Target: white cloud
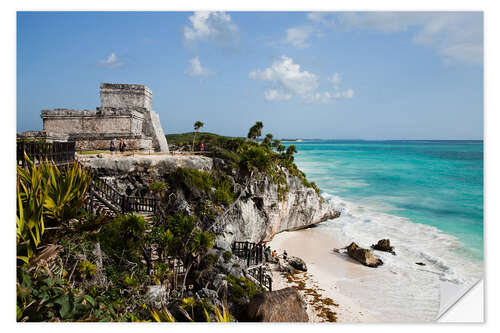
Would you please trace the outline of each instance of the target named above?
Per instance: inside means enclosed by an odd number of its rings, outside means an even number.
[[[343,92],[339,92],[342,84],[342,79],[341,75],[337,72],[335,72],[332,77],[328,77],[327,80],[332,83],[333,87],[335,94],[334,92],[333,98],[340,99],[340,98],[351,99],[354,97],[354,90],[352,89],[351,88]]]
[[[219,43],[225,44],[236,45],[238,41],[238,28],[231,19],[230,15],[223,12],[196,12],[191,16],[189,17],[190,25],[184,27],[184,34],[183,32],[184,39],[187,44],[191,44],[198,40],[213,40]]]
[[[290,44],[297,48],[305,48],[309,47],[309,44],[307,44],[307,40],[310,36],[313,31],[314,31],[311,27],[307,26],[303,27],[294,27],[287,29],[287,35],[285,41],[285,42]]]
[[[281,90],[274,89],[270,89],[264,92],[264,96],[267,101],[284,100],[288,100],[292,98],[292,95]]]
[[[304,96],[313,92],[318,86],[318,76],[307,71],[300,71],[300,65],[294,63],[292,59],[282,55],[278,60],[274,61],[272,65],[266,69],[253,71],[248,74],[251,79],[266,81],[270,81],[282,87],[287,92],[300,96]]]
[[[319,76],[301,69],[299,64],[294,63],[293,59],[283,56],[272,63],[271,66],[262,70],[256,70],[249,73],[249,78],[251,79],[269,82],[273,86],[264,92],[264,98],[269,101],[289,100],[295,96],[300,98],[305,102],[314,103],[312,102],[327,103],[334,99],[343,98],[352,98],[355,92],[351,89],[343,93],[338,92],[341,81],[340,74],[336,73],[329,80],[334,83],[335,91],[332,93],[327,91],[323,92],[318,92],[319,84]]]
[[[199,57],[194,57],[194,58],[190,60],[190,64],[188,68],[186,69],[185,73],[189,75],[190,76],[207,76],[215,73],[213,71],[207,68],[202,67],[200,62]]]
[[[107,68],[116,68],[121,66],[125,63],[119,59],[118,58],[115,54],[116,53],[111,53],[111,55],[106,59],[100,61],[100,65]]]
[[[306,102],[309,102],[314,103],[312,102],[317,102],[325,104],[330,102],[335,96],[328,92],[317,92],[305,98]]]
[[[308,13],[307,18],[314,22],[337,29],[350,30],[360,29],[373,30],[388,33],[393,33],[410,30],[413,35],[412,41],[417,44],[424,45],[434,48],[437,54],[442,57],[445,62],[461,62],[471,64],[483,64],[483,16],[481,12],[343,12],[338,14],[326,13]]]
[[[354,93],[353,89],[348,89],[348,90],[342,93],[342,97],[347,98],[345,99],[350,99],[354,97]]]
[[[311,12],[307,14],[307,18],[312,21],[315,22],[320,23],[326,26],[335,27],[335,23],[333,20],[329,20],[328,17],[329,14],[324,12]]]
[[[335,90],[339,90],[338,89],[342,81],[341,77],[339,73],[335,72],[331,78],[328,78],[328,81],[332,82],[333,85]]]

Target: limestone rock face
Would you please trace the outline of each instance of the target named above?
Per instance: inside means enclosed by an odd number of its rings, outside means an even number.
[[[378,266],[383,264],[382,260],[376,258],[370,250],[359,247],[356,243],[352,242],[349,246],[346,247],[348,255],[352,258],[356,260],[366,266],[371,267],[378,267]]]
[[[247,306],[246,315],[246,320],[254,322],[308,322],[308,316],[306,310],[306,304],[298,292],[292,288],[288,287],[277,291],[265,292],[254,297]]]
[[[294,268],[301,271],[307,271],[307,267],[305,262],[300,258],[292,256],[287,259],[287,263]]]
[[[244,189],[245,192],[230,211],[223,217],[221,223],[218,223],[216,233],[221,235],[229,244],[237,240],[247,240],[251,242],[269,241],[276,234],[281,232],[302,229],[327,220],[340,216],[340,212],[334,210],[331,204],[316,193],[314,189],[303,185],[301,179],[287,173],[287,180],[289,189],[280,201],[278,190],[278,185],[274,183],[270,177],[254,177]]]
[[[217,234],[217,248],[229,249],[234,241],[244,241],[255,242],[268,241],[276,234],[280,232],[305,228],[324,221],[338,217],[340,213],[334,210],[331,204],[316,193],[314,189],[303,184],[301,179],[285,171],[289,190],[280,196],[278,186],[267,174],[259,174],[251,177],[230,173],[220,160],[197,155],[171,155],[167,154],[151,155],[138,155],[130,156],[102,154],[102,158],[98,158],[93,155],[78,156],[78,160],[84,165],[95,170],[123,194],[132,195],[144,195],[149,193],[149,185],[155,181],[160,181],[164,182],[168,174],[179,168],[195,169],[199,171],[209,172],[214,169],[220,171],[224,169],[237,196],[237,200],[225,207],[220,207],[210,230]],[[195,206],[200,200],[192,186],[188,184],[184,186],[171,190],[175,192],[172,199],[174,209],[190,214],[195,211]]]
[[[122,175],[128,173],[138,173],[147,178],[157,178],[165,174],[173,171],[180,167],[183,168],[195,169],[201,171],[209,172],[213,166],[213,159],[202,156],[193,156],[171,155],[164,154],[158,155],[138,155],[138,154],[127,156],[120,155],[102,154],[102,158],[96,158],[96,155],[81,155],[77,157],[79,162],[92,169],[99,169],[108,175]]]
[[[394,247],[390,245],[390,240],[388,239],[380,239],[377,244],[373,245],[371,245],[371,248],[375,250],[383,251],[392,253],[393,255],[397,255],[396,254],[394,250]]]

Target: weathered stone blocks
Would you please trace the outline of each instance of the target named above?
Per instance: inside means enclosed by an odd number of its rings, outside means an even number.
[[[64,109],[42,110],[43,128],[44,136],[49,139],[68,141],[75,141],[77,149],[108,149],[111,140],[125,139],[128,150],[153,150],[163,152],[168,152],[168,145],[164,135],[158,114],[152,110],[152,93],[146,86],[133,84],[120,84],[102,83],[100,87],[101,101],[102,106],[94,110],[80,110]]]

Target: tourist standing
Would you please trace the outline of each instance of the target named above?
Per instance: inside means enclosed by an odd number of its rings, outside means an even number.
[[[115,143],[113,138],[110,142],[110,152],[113,154],[115,150]]]
[[[271,254],[271,250],[270,246],[267,246],[265,249],[265,259],[267,263],[268,261],[269,263]]]
[[[122,139],[120,139],[120,141],[119,148],[120,152],[124,152],[126,149],[126,144],[124,140]]]

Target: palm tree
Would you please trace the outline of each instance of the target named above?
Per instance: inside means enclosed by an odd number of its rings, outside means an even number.
[[[256,136],[259,137],[262,135],[261,132],[262,128],[264,127],[262,122],[260,121],[259,121],[253,126],[256,126]]]
[[[273,135],[271,133],[267,133],[263,141],[264,144],[270,146],[273,138]]]
[[[249,129],[249,132],[247,136],[250,139],[255,140],[262,135],[261,132],[262,128],[264,127],[262,122],[258,121]]]
[[[286,153],[289,156],[293,156],[294,153],[298,153],[297,152],[296,146],[292,144],[293,145],[291,145],[287,148]]]
[[[198,120],[198,121],[195,122],[194,125],[195,134],[194,134],[192,146],[192,151],[194,151],[194,144],[197,132],[198,132],[200,128],[204,126],[204,123]]]

